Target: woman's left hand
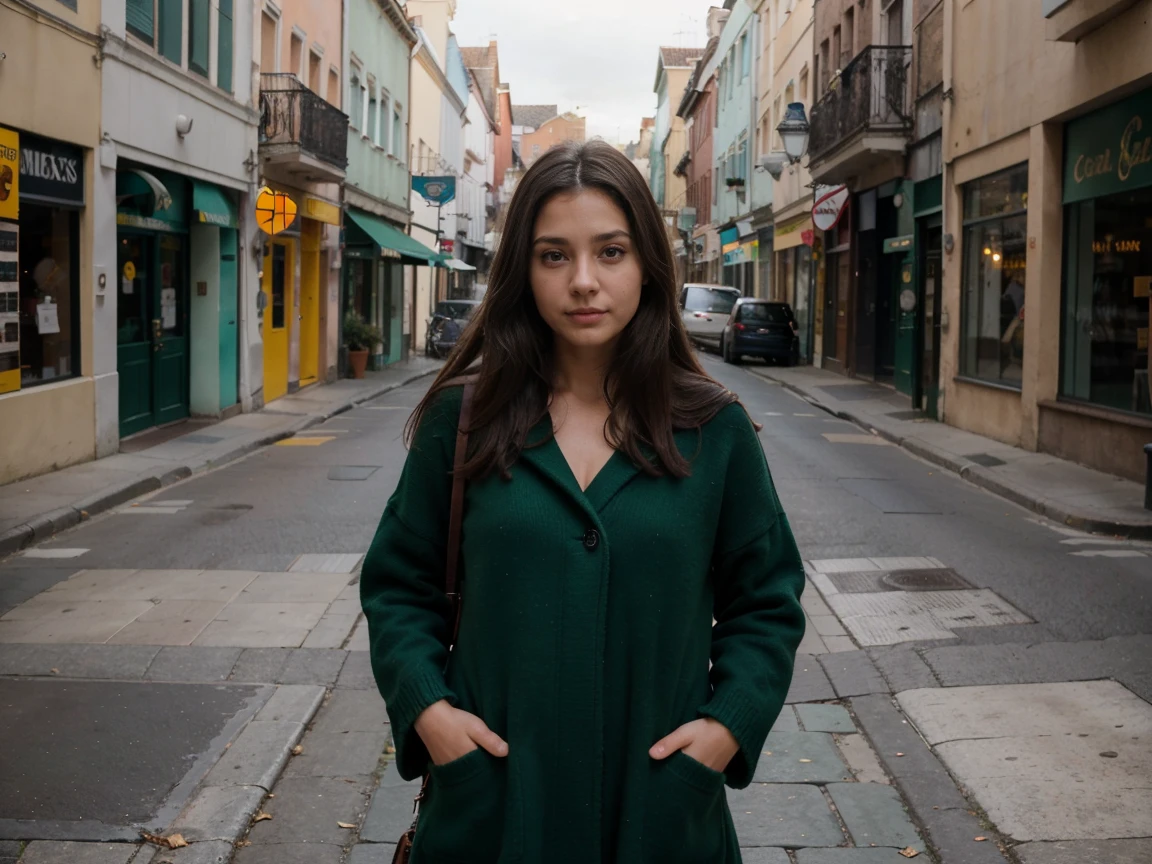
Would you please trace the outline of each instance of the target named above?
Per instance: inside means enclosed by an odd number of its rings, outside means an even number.
[[[650,749],[649,754],[652,758],[659,760],[666,758],[676,751],[682,751],[691,758],[718,772],[724,772],[732,758],[739,752],[739,744],[729,730],[717,720],[708,717],[686,723],[658,742]]]

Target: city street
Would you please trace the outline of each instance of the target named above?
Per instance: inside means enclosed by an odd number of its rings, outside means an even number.
[[[387,718],[371,678],[356,583],[358,567],[403,463],[402,427],[430,377],[380,396],[238,461],[118,507],[0,563],[0,859],[35,864],[190,862],[309,864],[390,862],[396,837],[408,826],[414,789],[392,773]],[[760,438],[810,573],[804,600],[809,619],[787,707],[767,743],[752,787],[727,792],[747,864],[866,864],[902,861],[1138,864],[1152,859],[1149,737],[1152,733],[1152,544],[1083,534],[1049,523],[821,409],[769,379],[771,366],[730,367],[706,356],[707,369],[740,395],[751,415],[764,425]],[[176,850],[139,842],[141,831],[190,843]]]

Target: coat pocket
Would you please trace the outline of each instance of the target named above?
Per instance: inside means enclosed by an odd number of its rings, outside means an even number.
[[[507,815],[510,811],[507,800],[509,789],[507,759],[497,759],[480,747],[449,763],[430,766],[431,778],[426,799],[422,804],[413,851],[413,860],[450,864],[491,864],[508,859],[511,836],[505,838]]]
[[[699,864],[723,860],[725,847],[724,790],[725,776],[679,751],[664,760],[652,762],[645,825],[645,861],[657,864]]]

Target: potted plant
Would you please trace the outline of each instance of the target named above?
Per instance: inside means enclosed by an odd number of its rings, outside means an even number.
[[[731,177],[726,179],[726,185],[730,188],[735,188],[739,189],[744,187],[745,183],[745,179],[738,177]]]
[[[343,328],[343,340],[348,350],[349,364],[356,379],[364,378],[370,351],[378,344],[384,340],[379,328],[366,322],[358,313],[350,312],[345,317]]]

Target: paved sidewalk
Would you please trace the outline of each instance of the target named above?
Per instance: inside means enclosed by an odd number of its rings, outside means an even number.
[[[328,385],[314,386],[277,400],[259,412],[238,415],[211,426],[195,426],[190,432],[149,448],[72,466],[48,474],[0,486],[0,556],[15,552],[99,513],[147,493],[227,463],[264,446],[293,435],[386,392],[436,372],[442,364],[437,360],[420,357],[370,373],[362,380],[342,379]]]
[[[1143,486],[1047,454],[1031,452],[919,416],[911,411],[908,400],[891,389],[811,367],[783,367],[749,366],[747,371],[780,384],[827,412],[863,427],[928,461],[953,471],[965,479],[1037,513],[1080,530],[1145,539],[1152,538],[1152,511],[1143,509],[1144,491]]]

